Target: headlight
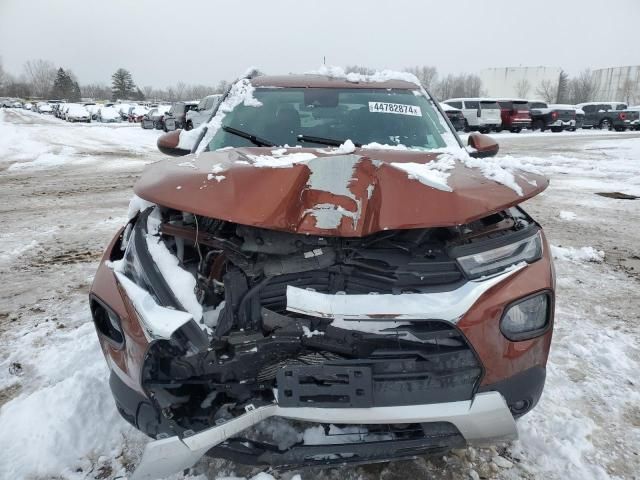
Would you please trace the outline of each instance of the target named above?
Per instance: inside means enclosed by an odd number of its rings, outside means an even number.
[[[518,341],[533,338],[542,334],[546,330],[550,320],[550,315],[551,297],[549,292],[542,292],[526,298],[517,302],[506,309],[500,324],[500,328],[504,336],[513,341]]]
[[[458,263],[470,279],[472,279],[493,274],[499,272],[512,265],[522,262],[530,263],[541,258],[542,254],[542,243],[540,232],[536,232],[534,235],[512,243],[469,255],[457,257]]]

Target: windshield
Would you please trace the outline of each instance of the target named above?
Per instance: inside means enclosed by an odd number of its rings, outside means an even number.
[[[480,104],[480,108],[483,109],[492,109],[499,110],[500,108],[497,102],[493,101],[481,101]]]
[[[403,145],[407,147],[427,150],[459,145],[431,101],[417,91],[401,89],[276,88],[256,88],[254,96],[261,106],[240,105],[223,117],[222,126],[213,137],[206,149],[211,150],[227,147],[238,147],[255,146],[255,142],[237,132],[260,138],[267,144],[281,146],[327,146],[327,139],[338,145],[349,139],[357,145],[376,143],[388,145]]]

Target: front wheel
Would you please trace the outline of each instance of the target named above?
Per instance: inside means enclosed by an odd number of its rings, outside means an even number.
[[[558,133],[563,131],[563,127],[552,127],[551,130],[553,132]]]
[[[611,128],[611,123],[608,119],[604,119],[600,122],[599,127],[600,129],[605,130],[610,130]]]
[[[517,127],[516,128],[512,128],[511,131],[513,133],[520,133],[522,129],[523,128]]]

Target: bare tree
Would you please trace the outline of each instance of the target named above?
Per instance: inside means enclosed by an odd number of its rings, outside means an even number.
[[[5,86],[8,80],[8,75],[4,70],[2,63],[2,59],[0,56],[0,94],[3,94]]]
[[[548,103],[552,103],[556,101],[558,90],[558,86],[556,82],[546,79],[547,80],[542,80],[536,89],[536,94],[543,100]]]
[[[105,84],[97,83],[85,85],[81,87],[82,96],[96,100],[103,99],[110,99],[112,95],[111,88],[106,86]]]
[[[142,90],[144,94],[147,99],[151,99],[152,97],[153,91],[153,87],[149,85],[142,87]]]
[[[633,104],[640,95],[640,85],[638,82],[634,82],[631,78],[626,78],[622,85],[620,87],[618,92],[618,96],[622,99],[629,105]]]
[[[599,83],[590,70],[588,69],[583,71],[574,79],[570,80],[569,85],[571,103],[576,104],[595,100],[597,92],[599,89]]]
[[[184,82],[180,81],[176,84],[176,85],[174,89],[176,98],[178,100],[183,100],[187,99],[184,96],[186,88],[186,84]]]
[[[30,83],[33,94],[38,97],[44,98],[48,95],[55,79],[57,69],[53,63],[49,61],[41,59],[29,60],[24,65],[24,72],[27,78],[28,83]]]
[[[525,78],[524,78],[517,82],[515,86],[516,94],[519,98],[527,98],[530,90],[531,89],[531,85],[529,81]]]
[[[434,87],[438,76],[436,68],[431,66],[417,66],[413,67],[409,67],[405,68],[405,72],[411,73],[416,76],[425,89],[429,90]]]

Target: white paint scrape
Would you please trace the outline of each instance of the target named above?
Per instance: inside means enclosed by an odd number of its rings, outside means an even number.
[[[116,276],[147,328],[147,332],[154,338],[161,338],[168,339],[180,327],[191,320],[192,316],[188,313],[171,309],[158,305],[147,291],[137,285],[122,273],[115,272]]]
[[[147,235],[146,239],[148,249],[160,272],[177,299],[180,303],[193,317],[198,323],[202,317],[203,307],[198,301],[195,294],[196,280],[193,275],[180,267],[178,258],[172,254],[158,237],[151,235]]]
[[[134,194],[129,203],[127,216],[128,220],[130,220],[135,217],[138,213],[156,205],[151,202],[145,200],[141,198]]]

